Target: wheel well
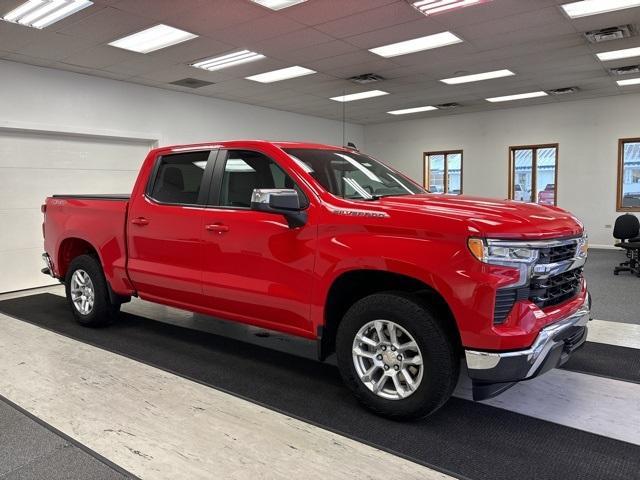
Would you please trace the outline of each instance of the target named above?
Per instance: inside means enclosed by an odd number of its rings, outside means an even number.
[[[357,301],[369,295],[376,293],[393,291],[413,294],[431,307],[437,309],[443,327],[454,343],[459,346],[461,342],[455,319],[444,298],[434,289],[420,280],[407,276],[390,272],[371,270],[359,270],[345,273],[336,279],[329,290],[325,304],[324,317],[325,323],[323,327],[318,356],[322,360],[335,351],[335,342],[338,325],[349,308]]]
[[[84,240],[77,238],[67,238],[60,245],[58,256],[58,273],[62,279],[65,277],[69,265],[73,259],[81,255],[88,254],[98,256],[96,249],[91,244]]]

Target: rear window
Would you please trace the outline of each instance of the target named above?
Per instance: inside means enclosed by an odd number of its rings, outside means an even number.
[[[150,193],[150,197],[162,203],[194,205],[198,202],[204,172],[210,152],[202,151],[168,155],[164,156],[160,160],[155,179]]]

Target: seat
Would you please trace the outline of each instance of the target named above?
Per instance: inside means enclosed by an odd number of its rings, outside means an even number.
[[[621,241],[614,246],[624,249],[628,260],[622,263],[614,268],[614,275],[618,275],[622,271],[628,271],[640,278],[640,221],[635,215],[629,214],[624,214],[617,218],[614,226],[613,237]]]

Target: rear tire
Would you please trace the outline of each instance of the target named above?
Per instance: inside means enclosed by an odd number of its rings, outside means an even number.
[[[336,350],[339,368],[344,381],[361,403],[374,412],[395,419],[413,419],[428,416],[440,408],[450,397],[458,381],[460,364],[459,349],[456,342],[448,335],[439,310],[423,302],[420,298],[402,293],[381,293],[368,296],[358,301],[348,310],[338,328],[336,343]]]
[[[100,264],[96,257],[89,255],[83,255],[76,257],[70,264],[65,279],[65,285],[66,295],[69,305],[76,320],[81,325],[89,327],[98,327],[108,325],[116,319],[120,308],[120,304],[113,304],[110,299],[107,283]]]

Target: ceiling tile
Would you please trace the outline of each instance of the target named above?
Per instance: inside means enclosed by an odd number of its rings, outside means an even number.
[[[157,23],[151,19],[140,17],[111,7],[107,7],[79,21],[57,30],[62,33],[78,37],[94,43],[104,43],[112,41],[121,37],[144,29],[152,26]]]
[[[405,1],[400,1],[352,15],[344,17],[325,23],[317,25],[314,28],[337,38],[343,38],[353,36],[364,33],[415,20],[421,19],[421,14],[417,11]]]
[[[366,11],[377,7],[396,2],[405,1],[403,0],[313,0],[293,6],[282,11],[282,13],[298,21],[307,25],[316,25],[340,18],[346,16]]]

